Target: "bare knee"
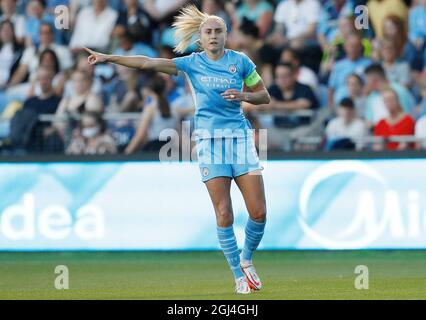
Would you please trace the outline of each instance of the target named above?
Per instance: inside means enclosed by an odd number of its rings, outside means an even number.
[[[258,222],[264,222],[266,219],[266,206],[262,205],[261,205],[249,211],[250,218],[255,221]]]
[[[215,207],[217,224],[220,227],[227,227],[233,224],[233,213],[230,205],[226,203],[220,203]]]

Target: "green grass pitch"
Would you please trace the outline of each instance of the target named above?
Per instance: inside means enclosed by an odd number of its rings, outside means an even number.
[[[0,253],[0,299],[219,299],[422,299],[426,299],[426,251],[260,251],[256,253],[254,261],[258,272],[264,284],[264,288],[260,291],[246,296],[233,294],[234,285],[232,276],[222,253],[218,251],[195,252],[95,252],[33,253]],[[57,290],[54,286],[55,276],[54,270],[57,265],[66,265],[69,270],[69,290]],[[357,275],[354,271],[357,265],[366,265],[369,270],[369,290],[356,290],[354,284]]]

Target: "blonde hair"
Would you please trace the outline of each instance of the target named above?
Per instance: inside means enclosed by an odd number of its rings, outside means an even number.
[[[198,35],[197,43],[199,40],[199,36],[201,28],[206,21],[210,19],[215,19],[221,22],[224,26],[226,31],[226,23],[221,17],[213,15],[209,15],[200,11],[195,5],[188,5],[181,10],[179,15],[175,19],[175,20],[171,26],[175,29],[175,33],[174,37],[177,44],[174,49],[174,52],[181,53],[185,53],[186,49],[190,46],[192,39],[194,35]]]

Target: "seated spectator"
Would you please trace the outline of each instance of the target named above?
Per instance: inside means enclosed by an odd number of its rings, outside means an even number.
[[[102,87],[103,85],[102,80],[99,76],[95,75],[95,67],[87,63],[88,53],[82,52],[77,57],[76,61],[75,71],[80,71],[87,74],[90,78],[91,86],[90,90],[93,94],[101,96],[102,92]],[[72,80],[68,80],[65,85],[64,97],[70,97],[76,94],[74,88]]]
[[[92,0],[92,6],[81,9],[77,16],[74,30],[70,42],[70,46],[74,52],[79,52],[84,47],[89,47],[98,50],[106,50],[110,43],[112,32],[118,18],[118,14],[115,10],[108,6],[107,0]]]
[[[378,122],[374,129],[374,136],[384,137],[386,138],[392,136],[403,136],[414,135],[415,123],[412,117],[406,113],[404,111],[400,103],[398,95],[396,91],[391,89],[387,89],[381,92],[382,96],[389,115]],[[388,142],[386,145],[386,149],[391,150],[405,150],[413,147],[411,143],[399,142]],[[374,147],[375,150],[381,150],[383,146],[377,143]]]
[[[415,137],[423,140],[416,143],[416,149],[426,149],[426,115],[424,115],[418,119],[415,125]]]
[[[375,126],[380,120],[389,116],[388,109],[385,104],[382,93],[385,90],[392,88],[398,95],[403,111],[409,114],[414,114],[415,101],[410,92],[403,86],[397,83],[392,83],[387,80],[383,67],[379,64],[373,64],[365,70],[366,83],[365,88],[365,93],[367,97],[365,112],[365,120],[368,122],[369,126]]]
[[[245,111],[254,111],[276,113],[289,112],[285,116],[275,115],[270,122],[266,119],[258,119],[263,127],[268,129],[268,145],[271,149],[290,150],[292,141],[295,137],[305,135],[311,121],[311,117],[294,114],[296,112],[302,110],[316,110],[319,105],[314,93],[310,87],[296,81],[296,74],[293,65],[284,63],[279,63],[275,70],[275,83],[268,88],[271,98],[271,102],[267,105],[252,106],[254,105],[244,104]]]
[[[324,4],[321,9],[317,31],[319,42],[323,50],[325,51],[329,44],[333,43],[338,36],[339,32],[339,27],[338,29],[340,19],[344,17],[348,17],[352,15],[354,10],[353,2],[350,0],[326,0]],[[353,18],[352,21],[353,24]]]
[[[393,15],[399,17],[405,25],[408,17],[408,9],[406,5],[403,0],[367,0],[367,6],[370,20],[374,29],[376,35],[378,39],[382,39],[384,36],[384,27],[385,19],[389,16]]]
[[[49,19],[45,15],[46,3],[42,0],[30,0],[26,8],[27,16],[25,23],[25,39],[26,47],[32,47],[30,46],[38,47],[40,44],[40,28],[43,21],[47,23]]]
[[[23,148],[30,152],[35,151],[39,152],[43,150],[43,132],[47,125],[38,122],[38,116],[45,114],[54,114],[58,106],[61,97],[56,96],[54,90],[52,83],[54,73],[51,68],[40,67],[37,73],[37,79],[39,83],[41,91],[40,95],[30,98],[26,100],[21,110],[17,111],[11,121],[11,127],[10,138],[15,148]]]
[[[115,55],[142,55],[150,57],[158,57],[158,52],[148,45],[140,42],[136,42],[128,30],[119,35],[119,47],[114,52]]]
[[[72,139],[66,151],[67,154],[79,155],[84,154],[90,155],[101,154],[115,154],[117,151],[116,145],[114,140],[107,132],[106,125],[101,114],[94,112],[86,112],[82,117],[78,128],[74,131]]]
[[[40,55],[44,50],[49,49],[53,50],[58,58],[60,67],[63,72],[71,68],[73,64],[73,59],[70,51],[67,47],[60,45],[54,44],[54,37],[53,26],[48,23],[42,23],[40,30],[40,46],[38,47],[31,46],[24,51],[19,67],[14,73],[10,82],[9,87],[16,85],[25,81],[28,74],[31,80],[39,65]]]
[[[386,73],[386,76],[389,81],[393,83],[398,83],[408,88],[411,86],[412,81],[411,76],[411,72],[409,64],[406,62],[398,59],[398,50],[394,41],[388,38],[384,38],[380,43],[380,55],[383,67]]]
[[[336,62],[346,57],[346,53],[344,47],[346,40],[354,33],[358,32],[355,26],[354,17],[352,16],[346,16],[344,15],[339,17],[338,21],[337,30],[334,34],[333,40],[328,37],[323,39],[323,41],[327,40],[328,42],[322,44],[323,53],[321,62],[320,71],[320,77],[322,82],[326,82]],[[372,52],[372,45],[369,39],[359,33],[362,39],[361,41],[363,49],[362,50],[362,56],[366,57],[370,57]]]
[[[39,68],[42,67],[48,68],[53,70],[54,74],[53,84],[56,96],[63,96],[64,87],[66,79],[65,73],[61,70],[59,60],[55,52],[51,49],[47,49],[40,53],[39,62]],[[31,84],[28,95],[29,97],[40,94],[40,87],[37,83],[36,79],[31,78]]]
[[[64,138],[67,125],[69,126],[71,131],[75,125],[71,121],[67,121],[59,118],[68,115],[82,114],[88,112],[94,112],[103,113],[103,104],[101,98],[97,95],[91,92],[92,82],[92,77],[86,71],[75,70],[71,78],[74,95],[63,97],[55,114],[57,116],[58,120],[54,122],[50,134],[54,131],[58,132],[61,137]]]
[[[228,10],[231,14],[232,22],[232,30],[237,31],[240,27],[244,19],[254,22],[259,30],[259,37],[262,38],[270,31],[272,25],[273,17],[273,8],[271,4],[267,1],[263,0],[243,0],[239,6],[234,9],[229,9],[233,5],[228,5]],[[232,34],[230,34],[231,40],[232,38]]]
[[[138,0],[125,0],[127,10],[120,12],[116,24],[114,31],[114,34],[119,37],[127,33],[133,42],[137,42],[142,43],[150,47],[154,46],[153,45],[153,38],[155,34],[152,30],[155,30],[157,24],[145,10],[141,4]]]
[[[335,63],[329,78],[329,96],[328,94],[329,107],[334,106],[335,101],[339,101],[348,95],[346,80],[351,73],[362,74],[366,67],[371,64],[371,60],[363,57],[362,37],[357,33],[352,33],[347,39],[344,45],[344,47],[346,58],[342,59]]]
[[[347,81],[347,85],[349,94],[349,98],[351,98],[354,103],[357,117],[362,118],[364,118],[365,112],[366,97],[363,95],[363,91],[364,85],[362,78],[358,75],[356,74],[352,74],[348,76]]]
[[[25,39],[25,28],[26,20],[24,15],[18,14],[16,5],[18,1],[14,0],[0,0],[0,10],[1,8],[0,23],[7,20],[11,21],[14,27],[16,37],[16,41],[21,45],[24,45]]]
[[[157,152],[168,142],[159,140],[161,132],[166,129],[176,129],[176,120],[171,110],[166,94],[166,84],[165,79],[156,74],[151,80],[148,86],[142,89],[143,91],[142,95],[144,99],[144,104],[142,116],[135,135],[125,150],[126,155],[133,153],[140,147],[138,146],[143,145],[142,150],[145,151],[153,151]]]
[[[426,67],[426,0],[418,0],[414,6],[410,9],[409,16],[409,22],[408,35],[409,41],[405,49],[405,59],[409,62],[412,69],[419,71]]]
[[[319,2],[316,0],[287,0],[279,3],[276,9],[274,17],[275,29],[272,35],[268,39],[268,43],[275,46],[282,47],[289,45],[294,48],[302,48],[316,40],[316,30],[319,19],[321,7]]]
[[[232,23],[230,18],[226,12],[225,9],[224,2],[220,0],[202,0],[201,3],[201,11],[210,15],[215,15],[221,17],[225,22],[228,31],[232,30]],[[232,6],[231,10],[236,8]],[[229,5],[229,2],[227,2],[227,5]]]
[[[6,87],[14,70],[17,67],[22,56],[23,48],[17,41],[15,36],[13,23],[8,20],[3,20],[0,24],[0,90]]]
[[[329,121],[325,129],[327,143],[326,150],[341,149],[354,149],[357,138],[361,138],[367,135],[368,131],[366,125],[363,120],[357,117],[354,102],[349,98],[344,98],[340,103],[337,112],[337,116]],[[343,146],[344,143],[346,147]]]
[[[40,94],[30,98],[26,100],[23,106],[24,109],[29,109],[33,110],[38,114],[54,114],[58,107],[61,97],[56,94],[53,84],[54,72],[52,68],[40,67],[37,72],[37,81],[40,88]]]
[[[287,48],[282,51],[280,62],[292,64],[295,70],[297,81],[302,84],[307,85],[315,92],[318,88],[318,79],[315,73],[309,68],[301,64],[300,52],[291,48]]]

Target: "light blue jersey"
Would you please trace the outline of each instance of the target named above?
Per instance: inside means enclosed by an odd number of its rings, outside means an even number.
[[[229,89],[234,89],[242,91],[245,79],[255,71],[256,67],[254,63],[243,53],[235,51],[229,49],[225,49],[224,56],[217,61],[211,60],[204,51],[193,53],[190,55],[173,59],[178,71],[183,72],[191,88],[196,109],[194,120],[197,139],[203,138],[220,137],[240,137],[247,129],[251,129],[251,125],[244,115],[241,106],[240,102],[231,101],[226,101],[220,94]]]

